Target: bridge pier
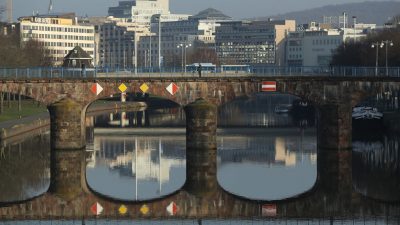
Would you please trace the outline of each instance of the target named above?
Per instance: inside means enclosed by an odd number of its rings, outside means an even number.
[[[323,105],[318,108],[318,148],[322,149],[341,150],[352,149],[352,106],[348,103],[343,104],[327,104]]]
[[[64,200],[69,201],[73,200],[78,197],[86,191],[87,192],[85,173],[86,166],[85,161],[85,152],[80,149],[74,150],[58,150],[56,151],[52,150],[51,155],[51,163],[50,167],[51,171],[50,185],[49,192],[59,197]]]
[[[217,155],[217,143],[216,139],[217,131],[217,107],[203,99],[197,99],[194,103],[190,104],[185,107],[186,119],[186,151],[187,157],[186,162],[187,177],[185,187],[186,190],[191,193],[196,195],[202,195],[206,192],[214,193],[214,189],[218,187],[216,175],[217,169],[216,161]]]
[[[57,149],[61,150],[68,149],[80,149],[84,148],[86,144],[85,131],[85,109],[82,105],[75,101],[67,98],[60,101],[49,106],[48,107],[50,113],[51,133],[51,145],[53,149]]]

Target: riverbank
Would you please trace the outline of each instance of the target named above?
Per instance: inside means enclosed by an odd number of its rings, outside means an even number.
[[[24,134],[37,129],[47,128],[50,129],[50,117],[48,112],[44,112],[36,115],[29,116],[19,119],[11,120],[3,122],[0,122],[0,141],[20,135]],[[93,104],[88,108],[87,112],[87,116],[94,116],[101,113],[105,111],[116,110],[141,110],[147,107],[146,103],[142,102],[125,102],[127,103],[103,101],[105,102],[97,102]]]
[[[27,117],[34,116],[47,112],[47,108],[44,106],[33,100],[22,100],[20,105],[21,109],[22,110],[19,110],[18,101],[15,101],[11,100],[10,102],[6,101],[3,104],[3,111],[0,115],[0,123],[9,121],[16,120]]]

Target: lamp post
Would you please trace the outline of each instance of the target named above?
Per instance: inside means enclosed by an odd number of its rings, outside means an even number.
[[[177,48],[181,48],[182,52],[182,71],[184,71],[185,75],[187,71],[186,70],[186,53],[187,51],[185,50],[193,45],[189,44],[182,43],[178,45]]]
[[[372,43],[371,48],[376,48],[376,58],[375,73],[376,77],[378,74],[378,68],[379,64],[378,66],[379,60],[378,62],[379,58],[379,47],[382,48],[383,48],[383,43],[375,42],[376,43]]]
[[[158,20],[159,36],[159,41],[158,45],[159,47],[158,51],[159,65],[159,70],[161,74],[161,36],[162,38],[161,31],[161,14],[159,14]]]
[[[388,66],[388,47],[392,47],[394,46],[393,41],[389,40],[384,40],[386,41],[382,41],[381,45],[384,45],[386,50],[386,75],[387,76],[389,75]]]
[[[137,75],[138,71],[138,51],[137,47],[138,49],[137,39],[138,37],[136,32],[135,30],[134,37],[134,46],[135,62],[134,60],[135,66],[135,71],[134,69],[135,75]]]

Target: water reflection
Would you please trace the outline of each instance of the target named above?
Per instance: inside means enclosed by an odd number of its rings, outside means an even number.
[[[400,137],[391,135],[383,135],[378,139],[374,140],[370,139],[366,140],[355,140],[353,143],[353,184],[355,189],[360,193],[368,197],[384,201],[400,201],[400,154],[399,143]]]
[[[185,127],[185,116],[182,108],[178,107],[177,108],[159,109],[149,109],[141,111],[116,111],[102,114],[95,117],[91,117],[94,121],[93,125],[97,127],[112,127],[116,128],[119,127],[123,128],[136,127]]]
[[[96,134],[92,143],[89,143],[88,148],[91,152],[90,157],[87,161],[87,167],[86,174],[88,185],[96,192],[115,199],[133,201],[155,199],[172,193],[180,189],[183,185],[185,181],[185,139],[180,137],[164,137],[154,136],[150,134],[145,136],[132,135],[121,135],[115,136]]]
[[[287,108],[291,108],[293,102],[299,99],[298,98],[290,95],[276,94],[270,94],[260,93],[249,99],[239,99],[221,107],[219,111],[218,123],[219,127],[270,127],[268,128],[277,127],[292,127],[296,125],[301,125],[302,127],[309,126],[314,126],[314,117],[313,113],[310,115],[306,115],[302,117],[294,116],[289,112],[281,112],[276,110],[280,106],[284,106]]]
[[[317,151],[315,133],[312,131],[299,130],[295,128],[282,130],[275,129],[261,130],[253,135],[245,130],[237,130],[229,136],[222,135],[218,140],[218,180],[221,186],[226,190],[236,195],[251,199],[260,200],[278,200],[293,197],[309,190],[314,186],[317,178],[317,170],[316,157]]]
[[[20,139],[8,139],[1,143],[0,154],[0,203],[14,202],[27,200],[45,193],[49,187],[50,183],[50,137],[49,132],[44,132],[40,130],[37,132],[31,132],[29,136],[25,136]]]

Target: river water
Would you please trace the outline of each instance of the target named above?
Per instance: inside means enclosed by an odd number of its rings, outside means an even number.
[[[315,125],[315,117],[294,118],[291,114],[274,112],[278,104],[287,104],[293,101],[294,97],[282,95],[259,95],[254,98],[235,101],[219,109],[218,124],[217,180],[222,189],[240,198],[262,201],[274,201],[294,198],[310,191],[314,188],[318,180],[317,153],[317,131]],[[184,186],[186,178],[186,149],[185,116],[183,110],[178,108],[153,108],[137,112],[110,111],[86,118],[87,134],[86,180],[89,187],[93,192],[111,199],[130,202],[160,199],[178,191]],[[45,193],[50,185],[50,144],[49,131],[42,131],[2,144],[0,155],[0,203],[7,203],[23,201]],[[400,202],[400,161],[399,136],[381,133],[372,138],[359,135],[353,140],[352,186],[354,191],[374,200],[395,203]]]

